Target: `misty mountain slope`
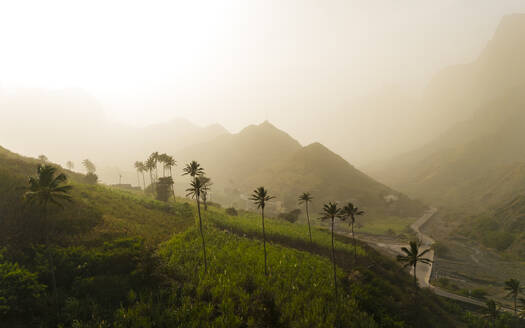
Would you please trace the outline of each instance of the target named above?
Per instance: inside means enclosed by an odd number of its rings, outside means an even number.
[[[312,211],[319,211],[323,202],[332,201],[342,202],[352,200],[372,213],[382,217],[391,215],[398,216],[418,216],[423,209],[421,203],[410,200],[405,196],[375,181],[355,168],[341,157],[317,142],[303,147],[294,139],[268,122],[255,126],[249,126],[238,134],[219,137],[215,140],[177,154],[177,159],[187,161],[194,159],[200,162],[214,182],[213,189],[219,192],[237,191],[237,197],[245,198],[257,187],[264,184],[283,206],[277,206],[277,211],[297,208],[297,198],[300,193],[310,191],[316,199]]]
[[[300,143],[286,133],[278,129],[269,122],[265,122],[259,125],[251,125],[245,128],[237,134],[220,136],[214,140],[191,147],[180,152],[176,153],[176,158],[180,163],[192,160],[197,160],[206,168],[206,172],[218,183],[224,183],[236,185],[248,176],[254,174],[259,170],[270,165],[277,161],[289,156],[295,151],[301,148]]]
[[[314,212],[319,211],[324,202],[337,201],[341,204],[346,201],[352,200],[362,208],[366,208],[369,214],[405,216],[418,216],[422,210],[421,204],[410,200],[405,196],[379,183],[355,168],[341,157],[318,143],[314,143],[297,151],[289,157],[247,178],[242,188],[246,190],[251,186],[265,185],[277,195],[279,199],[283,200],[286,208],[293,208],[297,206],[297,195],[308,190],[316,198],[312,208]],[[391,202],[387,200],[390,196],[398,199]]]
[[[504,18],[493,38],[476,61],[461,68],[452,68],[439,77],[439,83],[444,89],[437,94],[451,102],[448,110],[462,110],[475,107],[476,109],[469,119],[457,124],[445,133],[419,149],[397,157],[367,170],[371,175],[392,186],[415,197],[419,197],[428,201],[457,206],[482,206],[486,208],[503,201],[507,201],[510,194],[523,190],[516,181],[522,181],[520,163],[525,162],[525,91],[525,65],[522,59],[525,52],[525,40],[521,37],[525,32],[525,15],[512,15]],[[439,89],[435,85],[431,88]]]
[[[378,162],[388,162],[393,157],[426,146],[438,137],[442,146],[456,144],[455,136],[462,137],[462,133],[447,138],[452,143],[446,144],[443,135],[450,135],[450,129],[468,120],[481,108],[507,97],[522,96],[525,85],[525,37],[525,14],[515,14],[503,17],[492,37],[476,58],[470,62],[447,67],[438,71],[421,91],[407,87],[393,86],[380,89],[366,97],[349,102],[346,107],[360,109],[358,117],[350,110],[342,110],[329,116],[324,124],[329,124],[336,133],[332,133],[330,138],[322,134],[324,142],[344,157],[375,175]],[[350,130],[353,137],[346,140],[340,137]],[[428,155],[434,151],[432,147],[426,147]]]

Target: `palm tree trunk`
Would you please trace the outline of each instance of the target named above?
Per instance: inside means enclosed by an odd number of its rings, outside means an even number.
[[[264,255],[264,261],[265,267],[264,265],[265,271],[265,275],[268,275],[267,264],[267,260],[266,241],[265,228],[264,211],[264,207],[262,207],[261,211],[262,215],[262,219],[263,237]]]
[[[357,263],[357,248],[355,236],[354,231],[354,221],[352,218],[351,230],[352,228],[352,235],[354,247],[354,262]]]
[[[514,297],[514,310],[516,316],[517,313],[517,293]]]
[[[169,170],[170,176],[173,182],[172,187],[171,185],[173,197],[174,202],[176,202],[176,199],[174,189],[174,183],[172,175],[172,168],[170,165]]]
[[[334,236],[334,219],[336,218],[332,218],[331,223],[331,231],[332,251],[332,255],[333,268],[334,280],[334,286],[336,300],[338,298],[337,285],[336,265],[335,260],[335,255]]]
[[[143,171],[142,173],[143,181],[144,193],[146,188],[145,183],[145,176]]]
[[[308,224],[309,231],[310,243],[312,243],[312,238],[311,231],[310,220],[309,215],[308,202],[306,202],[306,212],[307,216]]]
[[[199,221],[199,225],[201,237],[202,238],[203,254],[205,269],[205,274],[207,271],[207,261],[206,252],[205,241],[203,231],[202,221],[200,207],[200,202],[198,196],[197,198],[197,202]]]
[[[140,187],[140,180],[139,171],[137,171],[137,175],[138,183],[139,189]]]

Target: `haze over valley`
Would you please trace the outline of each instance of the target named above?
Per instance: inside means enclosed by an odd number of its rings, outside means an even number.
[[[525,326],[525,15],[525,2],[513,1],[306,1],[93,2],[88,4],[55,0],[45,3],[26,1],[0,3],[0,302],[0,322],[12,327],[411,327],[516,328]]]

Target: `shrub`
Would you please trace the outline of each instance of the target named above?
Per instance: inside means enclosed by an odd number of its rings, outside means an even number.
[[[230,216],[238,216],[238,212],[237,211],[234,207],[230,207],[225,210],[225,213]]]
[[[37,279],[37,274],[29,271],[22,267],[17,263],[5,261],[0,253],[0,317],[10,317],[27,314],[28,309],[33,309],[45,288],[45,285],[40,284]]]

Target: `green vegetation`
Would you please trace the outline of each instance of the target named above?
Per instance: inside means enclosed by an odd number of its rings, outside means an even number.
[[[179,199],[176,203],[159,202],[138,192],[128,192],[97,185],[82,185],[83,176],[56,168],[58,174],[65,172],[72,179],[71,201],[61,212],[56,208],[49,209],[48,224],[54,227],[47,243],[43,242],[42,229],[45,225],[38,210],[26,206],[23,196],[27,189],[27,176],[34,174],[38,163],[9,154],[1,157],[0,212],[7,214],[0,224],[0,247],[6,247],[0,260],[0,275],[14,279],[0,281],[0,317],[11,326],[31,326],[34,321],[45,327],[65,326],[82,327],[142,327],[153,326],[186,327],[381,327],[461,327],[468,321],[461,319],[461,312],[424,289],[417,294],[410,283],[410,277],[393,262],[384,258],[365,245],[321,229],[277,219],[265,218],[265,229],[263,233],[260,216],[250,212],[238,212],[236,217],[226,214],[226,210],[212,205],[201,214],[202,230],[193,225],[199,208]],[[207,271],[199,270],[204,261],[200,251],[202,240],[201,231],[205,232],[208,267]],[[58,308],[56,312],[51,285],[52,271],[56,273]],[[267,276],[263,270],[263,256],[259,253],[267,241]],[[337,298],[331,290],[336,283],[338,287]],[[357,265],[353,260],[355,252],[360,257]],[[47,255],[52,254],[53,265]],[[20,312],[23,307],[32,310]]]

